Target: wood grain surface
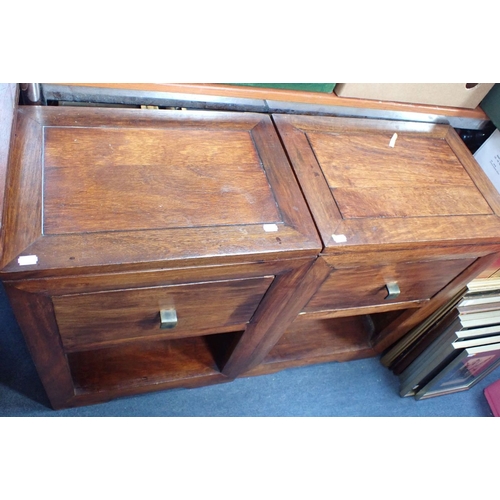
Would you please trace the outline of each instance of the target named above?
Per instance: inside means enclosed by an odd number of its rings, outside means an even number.
[[[325,246],[326,254],[331,249],[342,248],[347,251],[353,245],[387,245],[401,243],[417,246],[425,242],[453,241],[458,244],[471,239],[491,237],[495,240],[500,233],[499,219],[495,214],[499,207],[500,195],[492,191],[471,154],[448,126],[375,120],[287,115],[272,115],[312,212]]]
[[[180,128],[175,130],[94,128],[62,128],[50,127],[45,132],[45,155],[44,234],[61,234],[208,226],[256,224],[281,222],[274,197],[249,133],[243,131],[193,130],[188,133]]]
[[[74,395],[74,386],[67,358],[64,352],[60,336],[59,336],[53,307],[50,297],[40,294],[32,294],[17,289],[13,286],[6,285],[5,288],[18,323],[24,335],[25,340],[39,376],[52,406],[55,409],[66,407]]]
[[[269,290],[241,338],[224,364],[222,371],[226,376],[235,377],[261,363],[265,357],[313,294],[328,275],[330,268],[321,260],[311,260],[300,267],[276,277]]]
[[[305,312],[309,312],[385,304],[388,305],[392,300],[385,300],[388,293],[386,285],[392,282],[397,283],[400,289],[400,295],[391,302],[406,302],[431,298],[444,287],[457,275],[470,265],[476,259],[459,259],[437,262],[433,261],[423,262],[412,262],[381,266],[371,266],[347,269],[333,270],[304,309]]]
[[[251,279],[136,289],[54,297],[53,302],[60,334],[66,351],[74,351],[83,348],[87,349],[115,343],[121,340],[161,335],[170,338],[186,337],[232,330],[242,330],[251,318],[269,286],[273,280],[273,276]],[[177,317],[177,325],[170,330],[160,329],[160,313],[161,309],[175,309]]]
[[[112,393],[121,389],[131,389],[141,387],[153,387],[157,385],[170,383],[182,386],[183,382],[189,384],[190,379],[199,379],[202,384],[206,378],[214,377],[222,378],[213,356],[203,337],[194,337],[187,339],[167,340],[127,345],[119,347],[74,353],[68,355],[77,393],[88,392],[105,392]]]
[[[42,161],[42,127],[35,117],[19,112],[16,118],[16,135],[11,149],[4,204],[5,208],[0,248],[4,251],[0,259],[0,269],[6,264],[16,257],[40,237],[42,230],[42,184],[43,180]]]
[[[3,204],[6,185],[7,168],[10,150],[13,137],[12,131],[15,129],[15,122],[17,107],[18,96],[19,90],[17,84],[11,83],[0,83],[0,229],[2,225]],[[0,256],[1,254],[1,246],[0,248]]]
[[[308,138],[337,204],[344,219],[371,217],[414,217],[444,215],[492,214],[491,209],[446,141],[427,137],[399,134],[394,147],[389,146],[392,135],[389,131],[384,133],[340,134],[309,133]]]
[[[134,270],[155,268],[168,262],[200,264],[239,262],[249,254],[256,260],[310,256],[317,254],[321,247],[313,222],[277,134],[268,116],[250,113],[91,108],[21,106],[18,112],[18,123],[6,206],[4,239],[5,253],[1,263],[4,273],[44,273],[48,276],[103,271],[123,271],[128,264]],[[38,260],[36,266],[19,267],[16,257],[34,254]]]
[[[309,358],[322,358],[326,356],[348,351],[357,351],[371,347],[370,340],[373,333],[373,325],[367,315],[344,318],[321,320],[312,320],[302,323],[293,323],[265,358],[264,363],[270,363]]]
[[[313,258],[307,258],[207,267],[199,266],[168,269],[163,268],[135,273],[130,272],[22,280],[6,282],[13,309],[17,314],[28,344],[33,346],[35,364],[54,408],[70,407],[91,404],[121,396],[177,387],[192,387],[228,381],[234,377],[220,373],[222,368],[237,346],[252,320],[259,314],[266,319],[251,331],[247,341],[253,338],[252,331],[266,339],[277,327],[285,329],[298,311],[299,303],[290,308],[289,299],[293,294],[297,281],[313,262]],[[159,307],[173,305],[177,308],[179,330],[159,330]],[[269,290],[275,274],[286,285]],[[281,309],[291,316],[280,317]]]

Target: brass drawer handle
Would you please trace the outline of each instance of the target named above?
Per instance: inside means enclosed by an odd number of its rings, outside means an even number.
[[[391,300],[397,298],[400,294],[400,290],[399,286],[397,282],[386,283],[386,287],[388,294],[385,298],[385,300]]]
[[[160,329],[170,329],[174,328],[177,324],[177,315],[175,309],[161,309],[160,312]]]

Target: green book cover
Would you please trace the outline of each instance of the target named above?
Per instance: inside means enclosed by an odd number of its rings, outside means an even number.
[[[481,102],[480,106],[489,118],[498,129],[500,129],[500,84],[496,83],[493,87]]]
[[[266,88],[281,89],[293,90],[308,91],[328,93],[332,93],[334,88],[336,84],[334,83],[229,83],[229,85],[247,86],[256,87]]]

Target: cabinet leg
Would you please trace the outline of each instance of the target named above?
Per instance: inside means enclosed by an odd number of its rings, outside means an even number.
[[[16,317],[52,407],[58,409],[68,406],[68,401],[74,397],[74,389],[70,369],[59,336],[51,299],[45,295],[27,293],[7,284],[5,288],[10,300]]]
[[[289,271],[276,277],[270,289],[264,298],[256,314],[248,326],[223,367],[222,372],[226,376],[234,378],[261,363],[267,354],[278,341],[285,331],[330,273],[331,269],[321,258],[313,262],[308,262],[300,267]]]

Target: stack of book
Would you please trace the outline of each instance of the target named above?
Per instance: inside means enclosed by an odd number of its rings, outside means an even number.
[[[448,303],[437,311],[388,350],[381,358],[382,364],[398,375],[400,382],[400,393],[402,397],[413,396],[418,400],[465,390],[471,387],[500,365],[500,279],[475,279]]]

